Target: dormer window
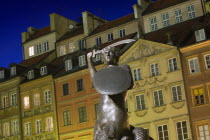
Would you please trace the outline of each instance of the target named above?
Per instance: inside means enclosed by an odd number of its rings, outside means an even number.
[[[34,78],[34,71],[32,70],[30,71],[28,71],[28,79],[30,79]]]
[[[85,47],[84,40],[79,40],[79,50],[83,50]]]
[[[205,30],[204,29],[200,29],[200,30],[195,31],[196,42],[202,41],[206,39]]]
[[[48,67],[44,66],[40,68],[40,74],[43,75],[47,74],[47,68]]]
[[[81,55],[80,57],[79,55],[79,65],[80,67],[86,65],[85,55]]]
[[[17,75],[16,74],[16,67],[14,66],[13,68],[12,66],[10,72],[11,76]]]
[[[70,59],[71,60],[66,60],[65,63],[65,70],[67,71],[72,69],[72,60]]]
[[[1,71],[0,72],[0,79],[4,79],[4,70],[3,70]]]

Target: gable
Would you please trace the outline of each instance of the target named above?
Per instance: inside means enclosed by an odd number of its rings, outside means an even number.
[[[141,39],[140,39],[135,43],[120,57],[119,62],[120,64],[124,64],[132,61],[139,60],[144,59],[142,58],[148,57],[162,53],[166,51],[168,51],[172,49],[176,49],[176,47],[160,43],[158,43]]]

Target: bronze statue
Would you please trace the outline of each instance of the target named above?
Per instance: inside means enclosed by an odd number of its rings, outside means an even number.
[[[95,56],[96,51],[90,52],[87,55],[88,65],[92,81],[95,88],[100,94],[100,100],[97,120],[95,125],[94,132],[94,140],[146,140],[149,138],[143,128],[135,128],[129,125],[127,112],[125,106],[126,90],[132,87],[133,83],[130,68],[128,65],[124,65],[120,66],[117,65],[118,59],[118,55],[113,44],[99,51],[101,54],[101,61],[108,66],[102,69],[97,72],[93,65],[92,58],[94,54]],[[131,41],[125,43],[129,43]]]

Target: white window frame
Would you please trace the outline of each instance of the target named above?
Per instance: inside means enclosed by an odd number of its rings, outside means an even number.
[[[34,46],[32,46],[28,48],[29,50],[29,56],[33,56],[34,54]]]
[[[96,44],[97,46],[102,44],[102,42],[101,37],[96,37]]]
[[[183,21],[182,16],[182,10],[179,8],[178,8],[174,10],[175,19],[175,23],[179,23]]]
[[[107,36],[107,41],[109,42],[114,40],[114,38],[113,33],[108,33]]]
[[[166,138],[164,131],[165,133],[164,128],[165,125],[167,126],[167,130],[168,136],[167,136],[169,140],[169,135],[168,126],[169,125],[164,124],[163,125],[159,125],[157,126],[158,138],[159,140],[160,135],[159,137],[159,133],[162,133],[163,139],[164,140],[165,140],[165,136]],[[158,131],[158,127],[161,127],[162,129],[162,131],[160,132]]]
[[[94,56],[96,57],[93,57],[93,61],[96,62],[101,60],[101,53],[99,53]]]
[[[86,40],[82,39],[78,41],[79,50],[83,50],[85,47],[85,41]]]
[[[168,12],[161,14],[163,26],[164,27],[170,26],[170,21]]]
[[[177,135],[177,139],[179,139],[178,128],[178,123],[182,124],[181,125],[180,130],[181,128],[181,135],[183,140],[188,140],[189,139],[188,130],[187,121],[183,120],[185,121],[182,121],[176,122],[176,127]],[[187,133],[185,133],[183,131],[184,127],[183,126],[183,122],[187,123],[186,124]],[[183,137],[187,134],[187,138],[185,138]]]
[[[12,134],[15,135],[19,134],[19,122],[17,120],[13,120],[12,122],[11,120],[12,128]]]
[[[44,93],[45,104],[51,103],[51,91],[50,90],[46,90]]]
[[[141,95],[137,95],[135,96],[136,108],[137,111],[146,109],[146,106],[144,94],[139,94]],[[136,98],[139,97],[139,100]],[[139,102],[138,103],[138,101],[139,101]]]
[[[207,124],[209,123],[197,126],[198,131],[199,135],[198,138],[201,140],[204,140],[205,139],[206,140],[206,137],[209,137],[210,139],[210,134],[209,136],[210,133],[209,128],[209,124]],[[201,134],[202,132],[203,134],[202,135],[204,136],[201,136]],[[201,129],[202,126],[202,131]],[[203,138],[204,138],[204,139],[203,139]]]
[[[69,53],[71,53],[75,51],[76,45],[75,47],[75,42],[70,42],[69,45]]]
[[[30,100],[29,96],[26,96],[22,99],[24,100],[23,105],[24,103],[24,109],[29,109],[30,107]]]
[[[133,70],[133,80],[136,81],[143,79],[142,78],[141,73],[141,69],[139,68],[137,68]]]
[[[2,108],[6,108],[9,107],[9,96],[7,95],[3,95],[2,98]]]
[[[36,48],[35,46],[36,50],[36,54],[40,54],[41,52],[41,44],[36,44]]]
[[[68,60],[66,60],[65,63],[65,70],[67,71],[72,69],[72,60],[70,59]]]
[[[1,70],[0,73],[0,79],[1,79],[5,78],[4,71],[5,70]]]
[[[195,31],[196,42],[197,42],[201,41],[206,40],[206,36],[205,31],[204,29],[200,29],[200,30]]]
[[[59,50],[60,52],[60,56],[62,56],[66,54],[66,49],[65,45],[61,45],[63,46],[60,46]]]
[[[159,68],[159,64],[157,63],[152,63],[154,64],[150,64],[150,68],[151,76],[156,76],[160,74]]]
[[[30,122],[26,122],[25,125],[25,136],[30,136],[31,134],[31,123]]]
[[[190,73],[191,74],[197,73],[200,72],[200,69],[198,57],[193,57],[195,58],[188,59],[188,65]],[[191,62],[192,60],[192,65],[190,64]],[[197,64],[196,65],[196,63],[197,63]]]
[[[52,131],[53,131],[53,118],[51,117],[47,117],[46,120],[46,130],[47,132]]]
[[[35,123],[36,129],[36,133],[42,133],[42,124],[41,120],[36,120]]]
[[[188,18],[191,19],[192,19],[196,17],[195,8],[193,4],[189,5],[187,7]]]
[[[10,105],[13,106],[17,105],[17,95],[18,94],[14,93],[10,95]]]
[[[125,29],[123,28],[121,29],[119,29],[119,36],[120,38],[126,36]]]
[[[150,27],[151,31],[159,30],[158,29],[157,19],[156,16],[149,18]]]
[[[86,60],[85,55],[81,55],[80,57],[79,55],[79,64],[80,68],[81,66],[85,66],[86,64]]]
[[[172,58],[168,59],[168,68],[169,72],[171,72],[177,70],[178,70],[177,59],[175,56],[174,58]],[[175,61],[174,62],[174,60],[175,60]]]
[[[34,77],[34,70],[30,70],[29,72],[28,70],[28,79],[33,79]]]
[[[48,67],[44,66],[40,68],[40,74],[43,75],[47,74],[47,68]]]
[[[43,44],[43,48],[44,52],[45,52],[49,50],[49,42],[48,41],[44,41]]]
[[[10,123],[9,122],[5,122],[4,124],[3,122],[3,136],[5,137],[9,137],[10,135]]]
[[[177,86],[172,86],[171,89],[172,96],[173,102],[183,101],[182,100],[182,90],[180,85],[175,85]],[[175,96],[176,100],[174,98]]]
[[[210,69],[210,54],[206,54],[205,56],[204,54],[204,57],[206,69]],[[209,57],[209,60],[205,59],[208,57]]]
[[[40,104],[40,95],[41,94],[37,93],[35,94],[34,95],[34,106],[39,106]]]
[[[11,77],[12,76],[16,75],[16,66],[12,66],[14,67],[11,67],[10,72]]]
[[[70,110],[67,110],[63,112],[63,125],[66,126],[70,125],[71,123],[71,121]]]
[[[156,107],[164,105],[164,102],[163,91],[162,89],[154,91],[153,90],[154,103],[155,108]],[[155,100],[156,102],[155,97],[155,93],[157,93],[158,99],[158,104],[156,104]],[[162,101],[163,103],[161,103],[160,96],[160,92],[161,90],[162,97]]]

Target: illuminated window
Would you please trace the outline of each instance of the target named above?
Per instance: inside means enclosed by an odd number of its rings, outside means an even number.
[[[10,97],[11,100],[10,101],[11,106],[13,106],[17,105],[17,94],[15,93],[13,94],[11,94]]]
[[[12,68],[11,66],[10,75],[12,76],[16,75],[16,67],[14,65]]]
[[[40,74],[43,75],[47,74],[47,68],[48,67],[44,66],[40,68]]]
[[[60,56],[65,55],[66,54],[66,50],[65,46],[60,46]]]
[[[178,69],[177,65],[177,61],[176,58],[172,58],[168,60],[169,71],[172,72],[170,71],[174,71]]]
[[[185,121],[181,121],[183,122],[177,122],[176,125],[177,132],[178,138],[178,140],[187,140],[188,139],[188,135],[187,122]]]
[[[0,79],[3,79],[4,77],[4,70],[0,71]]]
[[[32,70],[30,71],[28,71],[28,79],[30,79],[34,78],[34,71]]]
[[[40,104],[40,95],[41,94],[37,93],[35,94],[34,95],[34,106],[39,106]]]
[[[204,56],[205,59],[206,69],[210,69],[210,54]]]
[[[169,14],[167,13],[163,13],[162,16],[163,27],[166,27],[170,25]]]
[[[159,106],[164,105],[163,96],[162,90],[157,90],[159,91],[154,91],[154,102],[155,106]]]
[[[85,66],[86,64],[86,60],[85,55],[81,55],[80,57],[79,55],[79,64],[80,68],[81,66]]]
[[[27,136],[31,135],[31,123],[30,122],[26,122],[25,125],[25,135]]]
[[[18,122],[19,121],[15,120],[11,122],[12,130],[12,134],[15,135],[19,134],[19,127]]]
[[[140,68],[135,69],[133,71],[133,75],[134,81],[137,81],[142,79],[141,76],[141,72]]]
[[[44,94],[45,98],[45,102],[46,104],[51,102],[51,94],[49,90],[47,91],[45,91]]]
[[[155,76],[161,74],[159,72],[159,68],[158,63],[154,63],[156,64],[151,64],[150,66],[151,76]]]
[[[86,107],[79,107],[78,110],[79,119],[79,123],[86,122],[87,120],[87,118]]]
[[[176,9],[174,12],[175,16],[175,20],[177,24],[178,23],[182,22],[182,13],[181,9]]]
[[[120,29],[119,32],[119,37],[124,37],[125,35],[125,29]]]
[[[179,86],[175,86],[171,87],[172,92],[173,102],[181,101],[182,99],[181,87]]]
[[[210,140],[210,136],[209,127],[207,124],[202,125],[198,126],[199,135],[199,139],[202,140]]]
[[[168,134],[168,130],[167,125],[162,125],[158,126],[158,134],[159,140],[169,140]]]
[[[5,108],[9,107],[9,100],[8,96],[3,96],[2,101],[2,107]]]
[[[139,95],[138,95],[135,97],[136,101],[136,110],[142,110],[146,109],[145,105],[145,101],[144,96],[143,94]]]
[[[191,74],[200,72],[199,63],[198,62],[198,58],[196,57],[194,58],[188,60],[188,61],[190,73]]]
[[[96,40],[96,45],[101,45],[102,43],[101,37],[97,37]]]
[[[194,5],[189,5],[187,6],[188,18],[190,19],[195,18],[196,14],[195,16],[195,12]]]
[[[69,51],[70,53],[75,51],[75,42],[71,42],[70,44],[69,42]]]
[[[72,60],[70,59],[68,60],[66,60],[65,63],[65,70],[67,71],[72,69]]]
[[[34,46],[30,46],[32,47],[29,47],[29,56],[33,56],[34,54]]]
[[[64,126],[67,126],[71,124],[70,115],[70,111],[64,111],[63,114],[63,120]]]
[[[78,41],[79,49],[79,50],[83,50],[85,47],[85,41],[83,39]]]
[[[53,131],[53,118],[52,117],[48,117],[47,119],[46,117],[46,131]]]
[[[84,90],[83,79],[78,79],[77,82],[77,91],[79,92]]]
[[[43,44],[44,52],[48,51],[49,49],[49,45],[48,41],[44,41]]]
[[[198,89],[193,89],[194,99],[195,106],[196,105],[200,105],[205,103],[204,95],[204,91],[203,88],[196,88]]]
[[[36,120],[36,133],[41,133],[42,131],[42,127],[41,120]]]
[[[3,124],[3,136],[6,137],[10,136],[10,126],[9,122],[7,122]]]
[[[24,109],[29,109],[30,107],[30,105],[29,96],[25,96],[24,99]]]
[[[107,33],[107,41],[109,42],[113,40],[114,40],[113,33],[109,33],[108,35]]]
[[[156,17],[152,17],[148,20],[150,20],[150,25],[151,31],[154,31],[158,29],[157,21]]]
[[[37,44],[36,47],[36,54],[42,53],[41,52],[41,44]]]

